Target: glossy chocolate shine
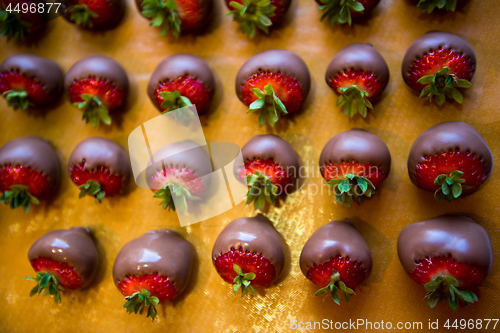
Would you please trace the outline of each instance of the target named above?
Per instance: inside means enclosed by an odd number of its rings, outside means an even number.
[[[353,129],[338,134],[331,138],[324,147],[321,153],[319,163],[320,168],[324,167],[331,163],[339,164],[344,161],[349,162],[355,161],[361,164],[369,164],[378,167],[381,172],[387,177],[389,175],[391,167],[391,156],[387,145],[376,135],[361,129]]]
[[[460,37],[450,33],[435,31],[431,31],[416,39],[407,49],[403,59],[402,68],[402,76],[407,85],[411,86],[410,76],[413,65],[418,59],[431,52],[441,48],[448,49],[461,53],[468,59],[474,71],[476,67],[476,55],[470,44]]]
[[[266,72],[279,73],[289,76],[297,80],[303,92],[304,100],[306,99],[310,89],[310,74],[306,64],[296,53],[282,49],[271,49],[259,53],[253,56],[244,63],[238,72],[235,83],[236,94],[241,101],[243,101],[242,94],[242,88],[249,78],[260,71]]]
[[[98,167],[103,166],[109,169],[111,174],[122,177],[122,188],[125,187],[130,178],[131,170],[130,161],[126,152],[118,145],[112,141],[101,137],[90,137],[79,143],[74,149],[70,156],[68,164],[68,170],[70,174],[74,166],[81,164],[84,159],[85,161],[84,170],[96,170]]]
[[[418,262],[426,258],[451,256],[457,262],[469,265],[477,266],[480,270],[490,272],[493,260],[492,248],[488,234],[486,230],[472,219],[465,216],[460,216],[443,215],[425,221],[412,224],[404,228],[399,235],[397,245],[398,257],[403,267],[407,273],[412,273],[416,268]]]
[[[368,277],[372,269],[372,258],[370,250],[364,238],[356,229],[350,220],[346,219],[338,221],[332,221],[316,230],[303,247],[300,258],[300,269],[306,277],[309,269],[317,265],[321,265],[339,255],[343,258],[347,258],[362,265]]]
[[[412,147],[408,159],[408,170],[410,178],[414,184],[416,180],[417,165],[425,161],[426,157],[457,150],[463,153],[471,152],[484,163],[485,173],[488,178],[491,174],[493,169],[493,156],[490,149],[482,137],[476,129],[467,123],[459,121],[450,121],[441,123],[430,128],[425,131],[417,138]]]
[[[66,230],[55,230],[48,233],[39,238],[31,247],[28,253],[28,257],[29,261],[42,257],[53,259],[62,263],[66,263],[73,268],[76,273],[82,278],[82,288],[88,287],[91,283],[97,271],[98,265],[98,253],[94,243],[90,235],[90,230],[79,227]]]
[[[351,70],[361,70],[367,72],[373,73],[378,79],[383,86],[383,90],[387,86],[389,79],[389,69],[387,64],[382,56],[371,44],[357,43],[353,43],[341,49],[333,58],[327,68],[325,78],[328,85],[329,85],[334,77],[341,73]]]
[[[192,269],[194,257],[195,253],[190,243],[185,240],[181,235],[171,230],[164,229],[150,231],[138,238],[132,240],[124,245],[118,254],[113,267],[113,278],[116,286],[128,276],[138,276],[157,273],[168,278],[175,286],[176,290],[180,293],[184,290],[188,283]]]
[[[222,254],[229,252],[232,249],[246,251],[253,253],[261,254],[265,258],[269,260],[276,270],[276,278],[278,278],[283,269],[285,258],[284,248],[285,244],[280,234],[274,228],[271,222],[264,216],[259,213],[256,217],[239,218],[229,223],[219,235],[214,245],[212,253],[212,260],[214,264],[216,259]]]
[[[17,72],[27,76],[33,78],[40,83],[47,94],[46,104],[53,102],[59,97],[62,92],[63,82],[63,73],[58,64],[49,59],[30,54],[19,53],[8,57],[0,64],[0,72]]]
[[[45,176],[51,185],[51,193],[55,190],[59,184],[60,176],[59,162],[56,153],[50,145],[48,141],[36,136],[29,136],[25,137],[17,138],[8,142],[0,148],[0,167],[8,165],[29,167]]]

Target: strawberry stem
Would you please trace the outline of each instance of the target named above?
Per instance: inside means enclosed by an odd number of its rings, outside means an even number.
[[[3,9],[0,12],[0,36],[6,36],[8,42],[13,36],[16,41],[22,41],[30,32],[32,25],[29,23],[20,19],[19,13],[14,11],[10,12],[10,13]],[[0,8],[4,8],[3,4],[0,3]]]
[[[32,204],[39,205],[39,200],[29,192],[28,187],[24,185],[11,185],[9,189],[0,195],[0,202],[10,206],[12,210],[19,207],[25,207],[25,213],[28,213]]]
[[[434,195],[438,202],[442,202],[444,200],[451,202],[459,197],[462,193],[462,189],[469,189],[473,187],[467,186],[463,187],[462,184],[466,181],[462,177],[464,173],[457,170],[452,172],[448,175],[444,174],[438,175],[434,181],[434,185],[440,185],[441,187],[435,191]]]
[[[245,183],[249,186],[249,190],[245,196],[247,197],[246,205],[254,202],[255,209],[260,210],[264,209],[266,201],[270,203],[270,204],[274,204],[275,199],[278,188],[277,186],[272,184],[270,179],[259,171],[245,177]]]
[[[368,116],[367,115],[367,108],[373,109],[371,102],[366,98],[370,96],[368,92],[362,90],[356,85],[351,85],[353,86],[338,88],[337,92],[342,95],[337,99],[337,106],[341,106],[344,105],[344,109],[345,115],[352,117],[358,112],[364,117]]]
[[[261,126],[265,125],[266,117],[271,127],[274,127],[275,124],[279,119],[282,114],[288,114],[287,110],[281,101],[276,95],[271,84],[267,84],[264,88],[264,91],[257,88],[252,88],[253,93],[255,94],[258,99],[253,102],[249,107],[249,109],[246,113],[251,113],[260,110],[259,121],[259,125]]]
[[[144,308],[148,307],[147,313],[147,317],[151,317],[153,322],[157,314],[156,305],[157,307],[159,303],[159,299],[155,296],[151,296],[151,293],[145,289],[143,289],[139,292],[137,292],[129,296],[125,297],[126,301],[123,307],[127,309],[127,313],[132,313],[133,311],[136,315],[138,313],[142,315]]]
[[[23,90],[8,90],[10,91],[5,91],[2,95],[6,100],[8,106],[13,108],[15,110],[20,109],[24,112],[26,112],[29,107],[33,107],[34,105],[29,101],[27,92]]]
[[[70,21],[81,27],[91,28],[93,27],[92,18],[98,18],[99,16],[98,14],[90,10],[90,8],[85,4],[77,5],[69,7],[66,12],[71,14],[70,17]]]
[[[150,19],[150,26],[156,27],[160,27],[160,36],[167,36],[170,32],[177,38],[179,37],[181,30],[181,21],[176,11],[177,4],[176,0],[144,0],[142,3],[142,9],[143,7],[142,15]]]
[[[434,308],[440,301],[447,300],[450,308],[454,311],[457,311],[459,300],[463,301],[465,305],[472,303],[478,300],[477,296],[471,291],[457,289],[459,286],[457,279],[451,276],[436,276],[429,282],[424,285],[425,288],[428,292],[423,299],[428,299],[427,305],[431,308]]]
[[[353,0],[321,0],[321,2],[325,4],[321,6],[317,9],[320,11],[324,10],[324,11],[320,19],[321,22],[328,16],[328,22],[331,27],[336,21],[341,25],[348,23],[349,27],[352,24],[351,11],[363,13],[364,7],[360,2]]]
[[[158,95],[164,100],[160,107],[166,110],[161,113],[164,114],[173,111],[175,111],[173,115],[177,124],[180,119],[183,124],[187,126],[193,119],[197,119],[194,113],[189,107],[193,105],[190,100],[186,97],[181,95],[179,91],[175,90],[176,91],[163,91]]]
[[[446,96],[452,99],[461,104],[463,100],[463,96],[459,90],[454,87],[463,88],[467,88],[471,87],[471,83],[469,81],[462,79],[458,79],[455,74],[449,74],[449,67],[444,67],[436,73],[421,77],[417,82],[425,86],[421,92],[420,97],[427,96],[430,102],[434,96],[439,106],[444,103]]]
[[[352,289],[347,287],[343,281],[341,281],[339,271],[333,270],[330,283],[326,286],[320,289],[316,292],[314,296],[321,296],[329,292],[333,299],[336,304],[340,305],[340,301],[336,291],[341,290],[344,295],[345,302],[349,302],[349,295],[355,295],[355,293]],[[323,304],[325,301],[326,295],[323,299]]]
[[[365,177],[352,174],[348,174],[343,178],[338,178],[332,179],[325,184],[334,187],[336,198],[337,201],[345,205],[348,209],[353,201],[361,204],[364,202],[365,196],[369,198],[373,195],[375,191],[375,187],[371,181]],[[358,192],[358,189],[361,189],[361,192]]]
[[[457,0],[420,0],[417,5],[417,7],[421,9],[425,12],[430,13],[436,8],[441,9],[445,8],[447,10],[454,12],[456,8],[457,2]]]
[[[81,94],[80,96],[83,102],[77,102],[72,104],[72,106],[78,109],[83,110],[82,118],[86,123],[90,122],[93,128],[95,128],[99,125],[100,121],[108,125],[112,123],[107,107],[102,103],[98,97],[88,94]]]
[[[275,16],[276,7],[271,4],[270,0],[242,0],[243,4],[235,1],[230,1],[230,7],[236,8],[225,15],[233,15],[233,21],[240,23],[240,29],[243,34],[247,34],[250,38],[254,38],[257,28],[267,34],[269,33],[269,28],[272,24],[270,18]]]
[[[256,274],[252,272],[248,273],[244,273],[241,269],[237,264],[233,264],[233,268],[237,275],[234,279],[233,290],[236,296],[236,292],[241,288],[241,297],[245,296],[248,291],[252,296],[257,296],[255,289],[251,285],[251,281],[255,279],[256,278]]]
[[[174,183],[170,183],[165,185],[154,193],[153,198],[158,198],[163,200],[160,204],[165,209],[176,211],[176,208],[183,212],[187,212],[188,208],[188,200],[195,200],[200,199],[191,195],[190,191],[186,188],[180,185]],[[175,206],[173,195],[172,197],[172,192],[178,199],[174,199],[178,207]]]
[[[37,272],[35,278],[31,277],[25,277],[25,280],[35,281],[37,284],[30,292],[30,298],[36,294],[40,295],[43,291],[43,296],[50,295],[54,295],[54,300],[56,304],[61,302],[61,297],[60,293],[65,291],[60,287],[55,276],[49,273],[43,272]]]
[[[105,197],[105,192],[101,185],[98,181],[92,180],[88,180],[87,183],[78,186],[76,187],[80,189],[79,198],[82,198],[88,195],[90,195],[94,197],[95,198],[95,202],[100,204]]]

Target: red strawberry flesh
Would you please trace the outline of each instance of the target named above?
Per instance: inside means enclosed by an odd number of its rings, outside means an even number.
[[[338,74],[331,80],[330,85],[335,92],[340,88],[345,87],[349,87],[355,85],[362,90],[369,93],[368,100],[373,103],[379,98],[385,87],[373,73],[360,70],[349,70]]]
[[[210,94],[206,86],[204,85],[196,79],[189,76],[183,76],[173,80],[168,80],[159,84],[155,92],[155,100],[158,106],[161,106],[164,100],[160,95],[161,92],[168,91],[179,91],[181,96],[187,97],[196,107],[199,113],[206,109],[210,101]],[[163,112],[167,109],[162,109]]]
[[[323,177],[328,181],[332,179],[336,179],[343,178],[348,174],[353,174],[357,176],[361,176],[366,178],[371,181],[373,185],[377,188],[383,182],[386,177],[382,171],[380,171],[378,167],[368,164],[362,164],[355,162],[344,162],[344,161],[340,164],[331,163],[320,169]]]
[[[304,97],[302,89],[298,81],[291,77],[280,73],[263,72],[259,72],[252,75],[245,83],[242,89],[242,95],[244,103],[248,106],[258,98],[251,89],[257,88],[263,91],[266,85],[271,84],[276,95],[285,106],[288,113],[292,113],[299,110],[304,100]]]
[[[50,189],[50,184],[47,178],[40,173],[28,167],[7,165],[0,168],[0,194],[10,189],[10,186],[15,185],[24,185],[28,187],[29,193],[39,199],[43,199]]]
[[[272,159],[267,160],[257,159],[250,161],[246,161],[244,170],[246,175],[251,175],[257,172],[259,172],[268,177],[273,185],[278,185],[285,186],[293,180],[289,176],[286,170],[278,164]]]
[[[232,283],[237,274],[234,269],[233,263],[234,264],[238,265],[241,269],[243,273],[248,273],[252,272],[256,275],[255,279],[251,280],[251,285],[255,288],[266,286],[273,282],[276,277],[276,270],[270,261],[259,254],[253,253],[246,251],[231,249],[230,251],[220,255],[215,260],[215,266],[218,272],[225,281],[229,283]]]
[[[45,103],[47,99],[47,96],[42,84],[35,79],[23,74],[16,72],[5,72],[0,74],[0,94],[3,94],[4,92],[12,90],[17,91],[26,91],[28,94],[28,100],[36,105],[40,105]]]
[[[307,278],[320,287],[325,287],[331,283],[331,278],[333,271],[337,271],[340,275],[340,280],[344,282],[348,288],[353,288],[362,283],[366,278],[366,272],[362,265],[354,261],[351,261],[349,257],[344,258],[339,255],[319,265],[315,265],[308,270],[307,274]]]
[[[159,189],[168,184],[175,184],[186,187],[189,191],[191,195],[196,197],[202,195],[204,190],[204,186],[202,181],[191,171],[187,168],[179,168],[171,166],[172,167],[166,167],[161,170],[154,175],[151,180],[151,186],[155,191]]]
[[[474,266],[456,262],[450,257],[434,257],[432,258],[426,258],[417,262],[417,267],[413,272],[409,274],[412,279],[419,284],[424,285],[432,280],[435,276],[451,276],[456,278],[461,288],[473,286],[479,284],[484,279],[487,274],[487,272],[482,271]]]
[[[90,180],[99,182],[107,197],[108,196],[112,196],[117,194],[121,190],[122,186],[122,177],[111,174],[110,170],[104,166],[100,166],[96,169],[92,170],[85,170],[84,168],[85,162],[81,162],[83,163],[74,166],[71,171],[71,178],[76,185],[82,185],[86,183]]]
[[[176,0],[177,4],[176,10],[178,14],[181,21],[181,25],[183,29],[196,29],[199,25],[202,19],[202,15],[201,11],[202,9],[199,0]]]
[[[144,288],[152,294],[150,295],[158,298],[160,302],[168,301],[176,297],[178,293],[173,283],[166,277],[156,273],[152,274],[145,274],[138,276],[128,276],[123,280],[118,282],[118,288],[124,296],[130,296],[137,292],[141,292]]]
[[[98,99],[106,106],[109,111],[118,108],[123,104],[125,97],[124,92],[116,87],[115,85],[104,80],[93,78],[87,78],[74,82],[69,89],[70,99],[71,103],[84,102],[80,95],[87,94],[100,98]]]
[[[63,263],[53,259],[42,257],[36,258],[38,259],[31,260],[31,264],[36,272],[44,272],[49,273],[55,276],[58,282],[64,287],[68,289],[79,289],[82,285],[82,281],[81,277],[77,274],[71,266],[66,263]]]
[[[463,54],[449,49],[441,48],[432,52],[431,52],[418,59],[413,65],[410,74],[411,87],[420,92],[425,86],[417,82],[422,76],[433,75],[444,67],[449,67],[449,74],[454,74],[458,79],[462,79],[470,81],[474,73],[474,67]]]

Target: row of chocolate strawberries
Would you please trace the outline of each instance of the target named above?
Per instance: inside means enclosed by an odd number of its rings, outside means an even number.
[[[416,282],[424,286],[427,292],[428,305],[432,308],[442,301],[446,301],[453,310],[457,309],[461,301],[465,305],[479,300],[474,292],[465,289],[479,284],[491,270],[493,260],[491,243],[487,231],[469,217],[447,215],[412,224],[404,228],[399,235],[397,246],[398,255],[405,272]],[[196,252],[191,244],[174,231],[165,229],[151,231],[125,244],[116,257],[113,268],[114,283],[126,299],[124,306],[128,312],[141,313],[146,310],[148,317],[155,319],[159,302],[170,301],[183,292],[188,284]],[[232,284],[234,293],[240,290],[242,298],[248,293],[257,297],[256,288],[270,286],[281,274],[286,261],[284,240],[265,216],[259,214],[254,217],[236,219],[226,226],[215,241],[212,252],[212,262],[220,276],[228,283]],[[350,220],[345,220],[329,222],[315,231],[303,247],[299,264],[304,276],[320,287],[314,296],[330,295],[336,303],[340,305],[339,294],[347,301],[355,293],[354,289],[368,278],[372,269],[372,255],[365,240]],[[98,267],[98,254],[90,230],[79,227],[66,230],[55,230],[40,237],[30,248],[28,256],[37,276],[25,278],[37,282],[29,295],[52,294],[56,303],[61,302],[61,291],[90,287]]]
[[[248,113],[260,111],[259,122],[261,126],[267,121],[272,127],[282,115],[297,112],[302,106],[310,91],[310,73],[304,61],[292,51],[273,49],[256,54],[245,62],[237,74],[235,86],[238,98],[249,107]],[[463,39],[453,34],[440,32],[430,32],[415,40],[408,49],[403,60],[402,74],[407,85],[441,105],[447,96],[461,104],[463,96],[459,89],[471,87],[470,81],[476,69],[476,56],[471,46]],[[337,106],[343,106],[346,115],[353,116],[358,112],[364,117],[381,95],[389,82],[389,68],[380,53],[370,44],[354,43],[340,50],[328,65],[325,76],[327,84],[339,95]],[[124,104],[128,88],[128,79],[124,69],[114,60],[101,56],[92,56],[80,60],[71,67],[64,78],[64,88],[73,106],[83,110],[83,119],[96,127],[100,121],[111,124],[109,113],[118,110]],[[209,65],[199,57],[187,54],[178,54],[166,58],[157,66],[149,81],[147,92],[154,105],[161,111],[168,111],[194,104],[201,115],[207,111],[215,89],[214,77]],[[55,101],[62,91],[63,75],[57,64],[47,59],[25,54],[16,54],[5,59],[0,65],[0,91],[11,107],[18,108],[39,107]]]
[[[80,0],[69,3],[65,1],[60,4],[49,5],[45,0],[2,0],[0,4],[0,36],[6,36],[8,40],[15,38],[18,42],[42,30],[48,20],[59,14],[69,21],[84,29],[101,31],[114,28],[122,18],[126,7],[125,0]],[[137,7],[143,16],[150,20],[150,26],[158,27],[162,36],[171,33],[178,38],[183,33],[198,33],[205,30],[213,14],[213,0],[192,0],[188,1],[170,0],[135,0]],[[282,22],[292,0],[279,1],[275,0],[225,0],[226,5],[231,11],[233,18],[240,26],[241,32],[253,38],[258,30],[267,34],[270,28]],[[351,25],[352,19],[361,16],[375,7],[380,0],[316,0],[320,6],[318,10],[323,11],[321,20],[327,18],[330,25],[335,23]],[[423,10],[430,13],[435,9],[455,10],[457,0],[447,0],[439,1],[419,0],[417,6]]]
[[[424,190],[433,191],[438,201],[451,201],[477,191],[492,173],[493,157],[491,150],[478,132],[470,124],[455,121],[438,124],[423,132],[413,144],[408,159],[408,172],[413,183]],[[370,198],[389,175],[391,167],[391,155],[385,143],[376,135],[361,129],[353,129],[336,135],[327,142],[321,153],[319,164],[321,174],[333,189],[337,201],[349,208],[353,201],[361,204],[366,198]],[[31,136],[11,140],[0,148],[0,200],[12,208],[24,207],[26,212],[41,199],[45,199],[54,193],[60,180],[58,159],[55,152],[46,141],[38,137]],[[253,202],[256,209],[264,209],[267,202],[274,205],[276,198],[282,198],[300,188],[302,174],[297,153],[285,140],[273,135],[260,135],[251,139],[242,149],[244,165],[235,164],[234,175],[248,186],[247,205]],[[114,196],[123,190],[131,177],[130,163],[124,150],[112,141],[97,137],[91,137],[78,144],[69,158],[68,169],[71,178],[80,190],[80,198],[91,194],[99,203],[106,197]],[[199,152],[204,154],[195,159],[188,154],[176,155],[176,163],[169,162],[169,157],[163,158],[164,164],[147,175],[150,186],[155,193],[153,197],[160,199],[164,209],[175,210],[173,195],[183,196],[182,201],[188,204],[193,196],[197,198],[211,196],[202,177],[212,171],[203,167],[208,158],[204,152]],[[185,150],[197,147],[192,141],[183,141],[162,147],[154,156],[173,156],[172,152]],[[183,189],[171,194],[171,186]],[[170,166],[179,164],[179,158],[182,158],[182,168]]]

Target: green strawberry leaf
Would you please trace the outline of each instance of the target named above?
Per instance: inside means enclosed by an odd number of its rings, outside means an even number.
[[[100,17],[99,15],[91,10],[85,3],[81,5],[76,5],[72,6],[67,9],[66,13],[70,15],[69,20],[74,23],[78,26],[86,28],[92,28],[93,24],[92,19]]]
[[[463,102],[463,94],[455,88],[467,88],[471,87],[471,83],[469,81],[462,79],[458,79],[455,74],[449,74],[449,67],[444,67],[433,75],[422,76],[417,82],[425,86],[424,87],[421,92],[420,97],[426,96],[431,102],[433,97],[435,97],[437,104],[442,105],[447,97],[454,100],[459,103]]]
[[[200,198],[192,196],[190,192],[186,187],[173,183],[168,183],[154,193],[153,198],[163,199],[160,204],[164,209],[175,211],[178,209],[179,211],[186,212],[188,209],[188,200],[196,200]],[[173,195],[177,198],[176,200],[178,207],[174,204],[174,200]]]
[[[428,299],[427,305],[433,309],[440,301],[446,300],[449,306],[453,311],[457,310],[460,301],[467,305],[468,303],[472,303],[478,300],[477,296],[473,292],[465,290],[458,289],[459,283],[455,277],[451,276],[435,276],[433,279],[424,285],[425,289],[429,292],[425,296],[423,300]]]
[[[343,178],[337,178],[329,180],[325,185],[332,186],[335,192],[337,201],[345,205],[345,207],[349,208],[353,201],[362,204],[364,201],[365,197],[371,197],[375,191],[375,187],[371,181],[365,177],[352,174],[348,174]]]
[[[229,5],[235,10],[231,10],[226,16],[233,15],[233,21],[239,22],[241,32],[248,35],[251,39],[255,36],[257,29],[267,34],[269,33],[269,27],[272,26],[272,22],[270,18],[275,16],[276,7],[271,4],[270,0],[244,0],[242,4],[232,0]]]
[[[252,91],[258,99],[250,104],[249,108],[246,113],[250,113],[260,111],[259,120],[259,125],[262,126],[265,124],[266,118],[271,127],[274,127],[275,123],[278,121],[281,116],[288,113],[285,107],[279,98],[277,97],[271,84],[267,84],[264,88],[264,92],[257,88],[253,88]]]
[[[359,1],[353,0],[322,0],[320,1],[325,4],[318,8],[319,11],[323,11],[320,20],[321,21],[328,17],[328,22],[331,27],[335,22],[336,22],[342,25],[346,23],[350,26],[352,24],[351,11],[355,12],[364,13],[364,7]]]
[[[123,307],[126,308],[127,313],[133,313],[137,314],[138,313],[142,315],[143,311],[147,306],[147,317],[151,317],[154,322],[157,312],[156,306],[157,307],[159,303],[159,299],[155,296],[151,296],[151,293],[145,289],[143,289],[139,292],[137,292],[129,296],[125,297],[126,301]]]
[[[270,179],[262,173],[257,171],[253,174],[245,176],[245,182],[249,188],[249,189],[245,196],[247,197],[246,205],[254,202],[255,209],[259,210],[263,210],[267,201],[271,204],[275,204],[274,203],[278,189],[278,187],[272,184]]]
[[[438,202],[445,200],[451,202],[461,196],[463,190],[473,188],[470,186],[461,186],[466,181],[462,177],[464,173],[457,170],[452,172],[448,175],[443,174],[436,177],[434,181],[435,186],[436,184],[441,186],[435,191],[434,195]]]
[[[60,286],[55,276],[51,274],[44,272],[37,272],[35,278],[31,277],[26,277],[25,280],[33,281],[38,284],[30,291],[30,298],[36,294],[39,296],[43,293],[44,296],[48,295],[52,295],[56,304],[61,302],[61,297],[60,293],[64,291]]]
[[[356,85],[351,85],[353,86],[339,88],[337,91],[340,95],[339,99],[337,101],[337,106],[344,106],[344,113],[348,116],[352,117],[359,112],[363,117],[367,117],[367,109],[374,109],[371,103],[368,99],[369,95],[366,91],[362,90]]]
[[[420,0],[417,5],[417,9],[418,8],[422,9],[425,12],[430,13],[436,9],[441,9],[445,8],[446,10],[454,12],[456,8],[457,2],[457,0]]]
[[[2,95],[6,100],[8,106],[13,108],[15,110],[20,109],[24,112],[26,112],[27,111],[29,107],[34,107],[34,104],[29,101],[29,97],[27,92],[23,90],[8,90],[10,91],[5,91]]]
[[[181,30],[181,21],[176,10],[177,6],[176,0],[145,0],[141,3],[143,8],[142,15],[150,19],[150,26],[159,27],[161,36],[165,36],[171,33],[177,38],[180,36]]]
[[[92,180],[88,180],[87,182],[76,187],[80,189],[79,198],[82,198],[88,195],[92,196],[95,198],[95,202],[100,204],[105,197],[105,192],[101,185],[98,181]]]
[[[336,304],[340,305],[340,300],[336,292],[339,290],[344,294],[345,303],[350,301],[349,295],[355,295],[355,293],[352,289],[347,287],[343,281],[341,281],[339,272],[335,270],[332,271],[331,279],[328,285],[320,289],[316,292],[314,296],[321,296],[327,294],[327,295],[323,297],[323,302],[325,302],[325,299],[328,294],[327,293],[331,295],[333,299]]]
[[[252,296],[257,296],[257,295],[251,283],[256,277],[256,274],[252,272],[248,273],[244,273],[241,268],[237,264],[233,264],[233,268],[237,275],[234,279],[233,290],[234,294],[241,288],[241,297],[245,296],[248,291]]]
[[[163,101],[161,105],[161,109],[166,109],[161,113],[164,114],[173,111],[176,123],[178,123],[180,118],[182,123],[186,126],[190,124],[192,120],[196,119],[194,112],[188,107],[193,106],[190,100],[186,97],[181,95],[179,91],[164,91],[159,94]]]
[[[20,19],[20,14],[14,11],[8,12],[5,10],[0,10],[0,36],[6,36],[8,42],[13,38],[17,41],[23,41],[28,34],[29,36],[32,25],[29,23]],[[0,2],[0,9],[2,8],[2,4]]]
[[[20,207],[24,207],[25,213],[28,213],[32,204],[39,205],[39,200],[29,192],[29,188],[24,185],[11,185],[9,189],[0,195],[0,202],[10,206],[11,210]]]
[[[111,125],[112,121],[109,115],[109,111],[106,106],[102,103],[98,97],[88,94],[83,94],[80,96],[83,100],[83,102],[76,102],[72,104],[73,107],[79,109],[83,111],[82,116],[82,120],[85,120],[86,123],[90,123],[94,129],[99,125],[101,121],[107,125]]]

